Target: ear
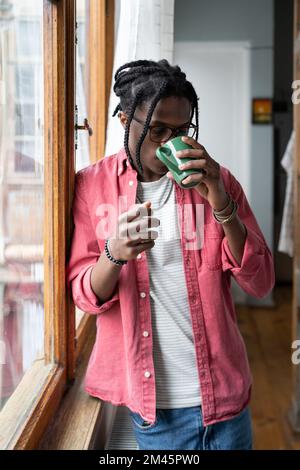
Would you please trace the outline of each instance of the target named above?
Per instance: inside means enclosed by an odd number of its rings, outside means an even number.
[[[128,116],[122,111],[121,110],[118,114],[118,116],[120,120],[121,124],[125,130],[125,128],[128,120]]]

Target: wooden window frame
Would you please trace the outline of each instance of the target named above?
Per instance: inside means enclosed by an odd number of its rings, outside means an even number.
[[[75,342],[76,346],[75,353],[76,376],[72,388],[62,401],[54,420],[52,420],[39,444],[39,449],[93,449],[102,433],[102,428],[107,426],[107,419],[101,400],[89,396],[83,390],[83,382],[86,368],[96,335],[96,315],[85,314],[78,325]],[[89,53],[88,60],[90,67],[88,71],[88,118],[95,132],[96,139],[92,139],[90,143],[90,161],[93,163],[104,156],[108,109],[113,66],[114,42],[114,17],[115,13],[114,0],[89,0],[88,21],[89,21],[88,32]],[[72,301],[69,306],[69,317],[74,319],[72,326],[75,326],[75,310]],[[71,185],[73,188],[75,175],[74,168],[70,166]],[[101,57],[101,61],[91,60],[96,57]],[[74,376],[70,369],[70,379]],[[80,433],[76,432],[80,428]]]

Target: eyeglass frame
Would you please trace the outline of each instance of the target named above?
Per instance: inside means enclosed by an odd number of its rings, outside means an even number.
[[[172,138],[173,137],[177,137],[177,131],[179,131],[181,130],[183,126],[181,126],[177,128],[171,128],[167,126],[161,125],[149,125],[148,128],[150,131],[150,140],[153,142],[157,143],[162,142],[166,142]],[[171,135],[165,140],[156,141],[152,140],[151,135],[151,129],[157,127],[163,127],[170,130],[171,131]],[[191,123],[186,127],[193,128],[194,130],[194,132],[193,137],[197,131],[198,127],[198,126],[192,123]],[[133,116],[132,119],[141,124],[145,124],[145,122]],[[174,134],[176,131],[176,135]]]

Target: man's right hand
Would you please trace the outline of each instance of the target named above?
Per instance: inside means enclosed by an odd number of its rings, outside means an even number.
[[[122,260],[128,260],[135,259],[139,253],[152,248],[155,244],[155,240],[158,236],[158,232],[154,230],[147,230],[160,225],[160,220],[152,216],[151,201],[146,201],[146,202],[128,211],[121,214],[118,219],[118,224],[116,230],[116,235],[109,238],[110,240],[109,245],[111,254],[115,259]]]

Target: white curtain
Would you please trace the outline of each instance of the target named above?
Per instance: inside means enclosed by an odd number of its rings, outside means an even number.
[[[81,124],[83,123],[85,118],[88,116],[87,111],[87,101],[85,92],[84,87],[82,68],[80,64],[79,49],[77,45],[76,50],[76,103],[78,107],[78,123]],[[78,131],[78,145],[76,153],[76,172],[89,165],[90,164],[89,143],[89,137],[87,132],[82,132]]]
[[[116,12],[120,19],[116,18],[117,30],[115,36],[115,52],[112,84],[110,96],[106,141],[105,156],[111,155],[119,151],[123,144],[124,131],[117,116],[112,117],[114,110],[119,102],[119,98],[113,93],[114,77],[115,71],[122,65],[127,62],[141,59],[158,60],[165,58],[171,63],[173,63],[173,52],[174,36],[173,32],[174,16],[174,0],[119,0],[116,5]]]

